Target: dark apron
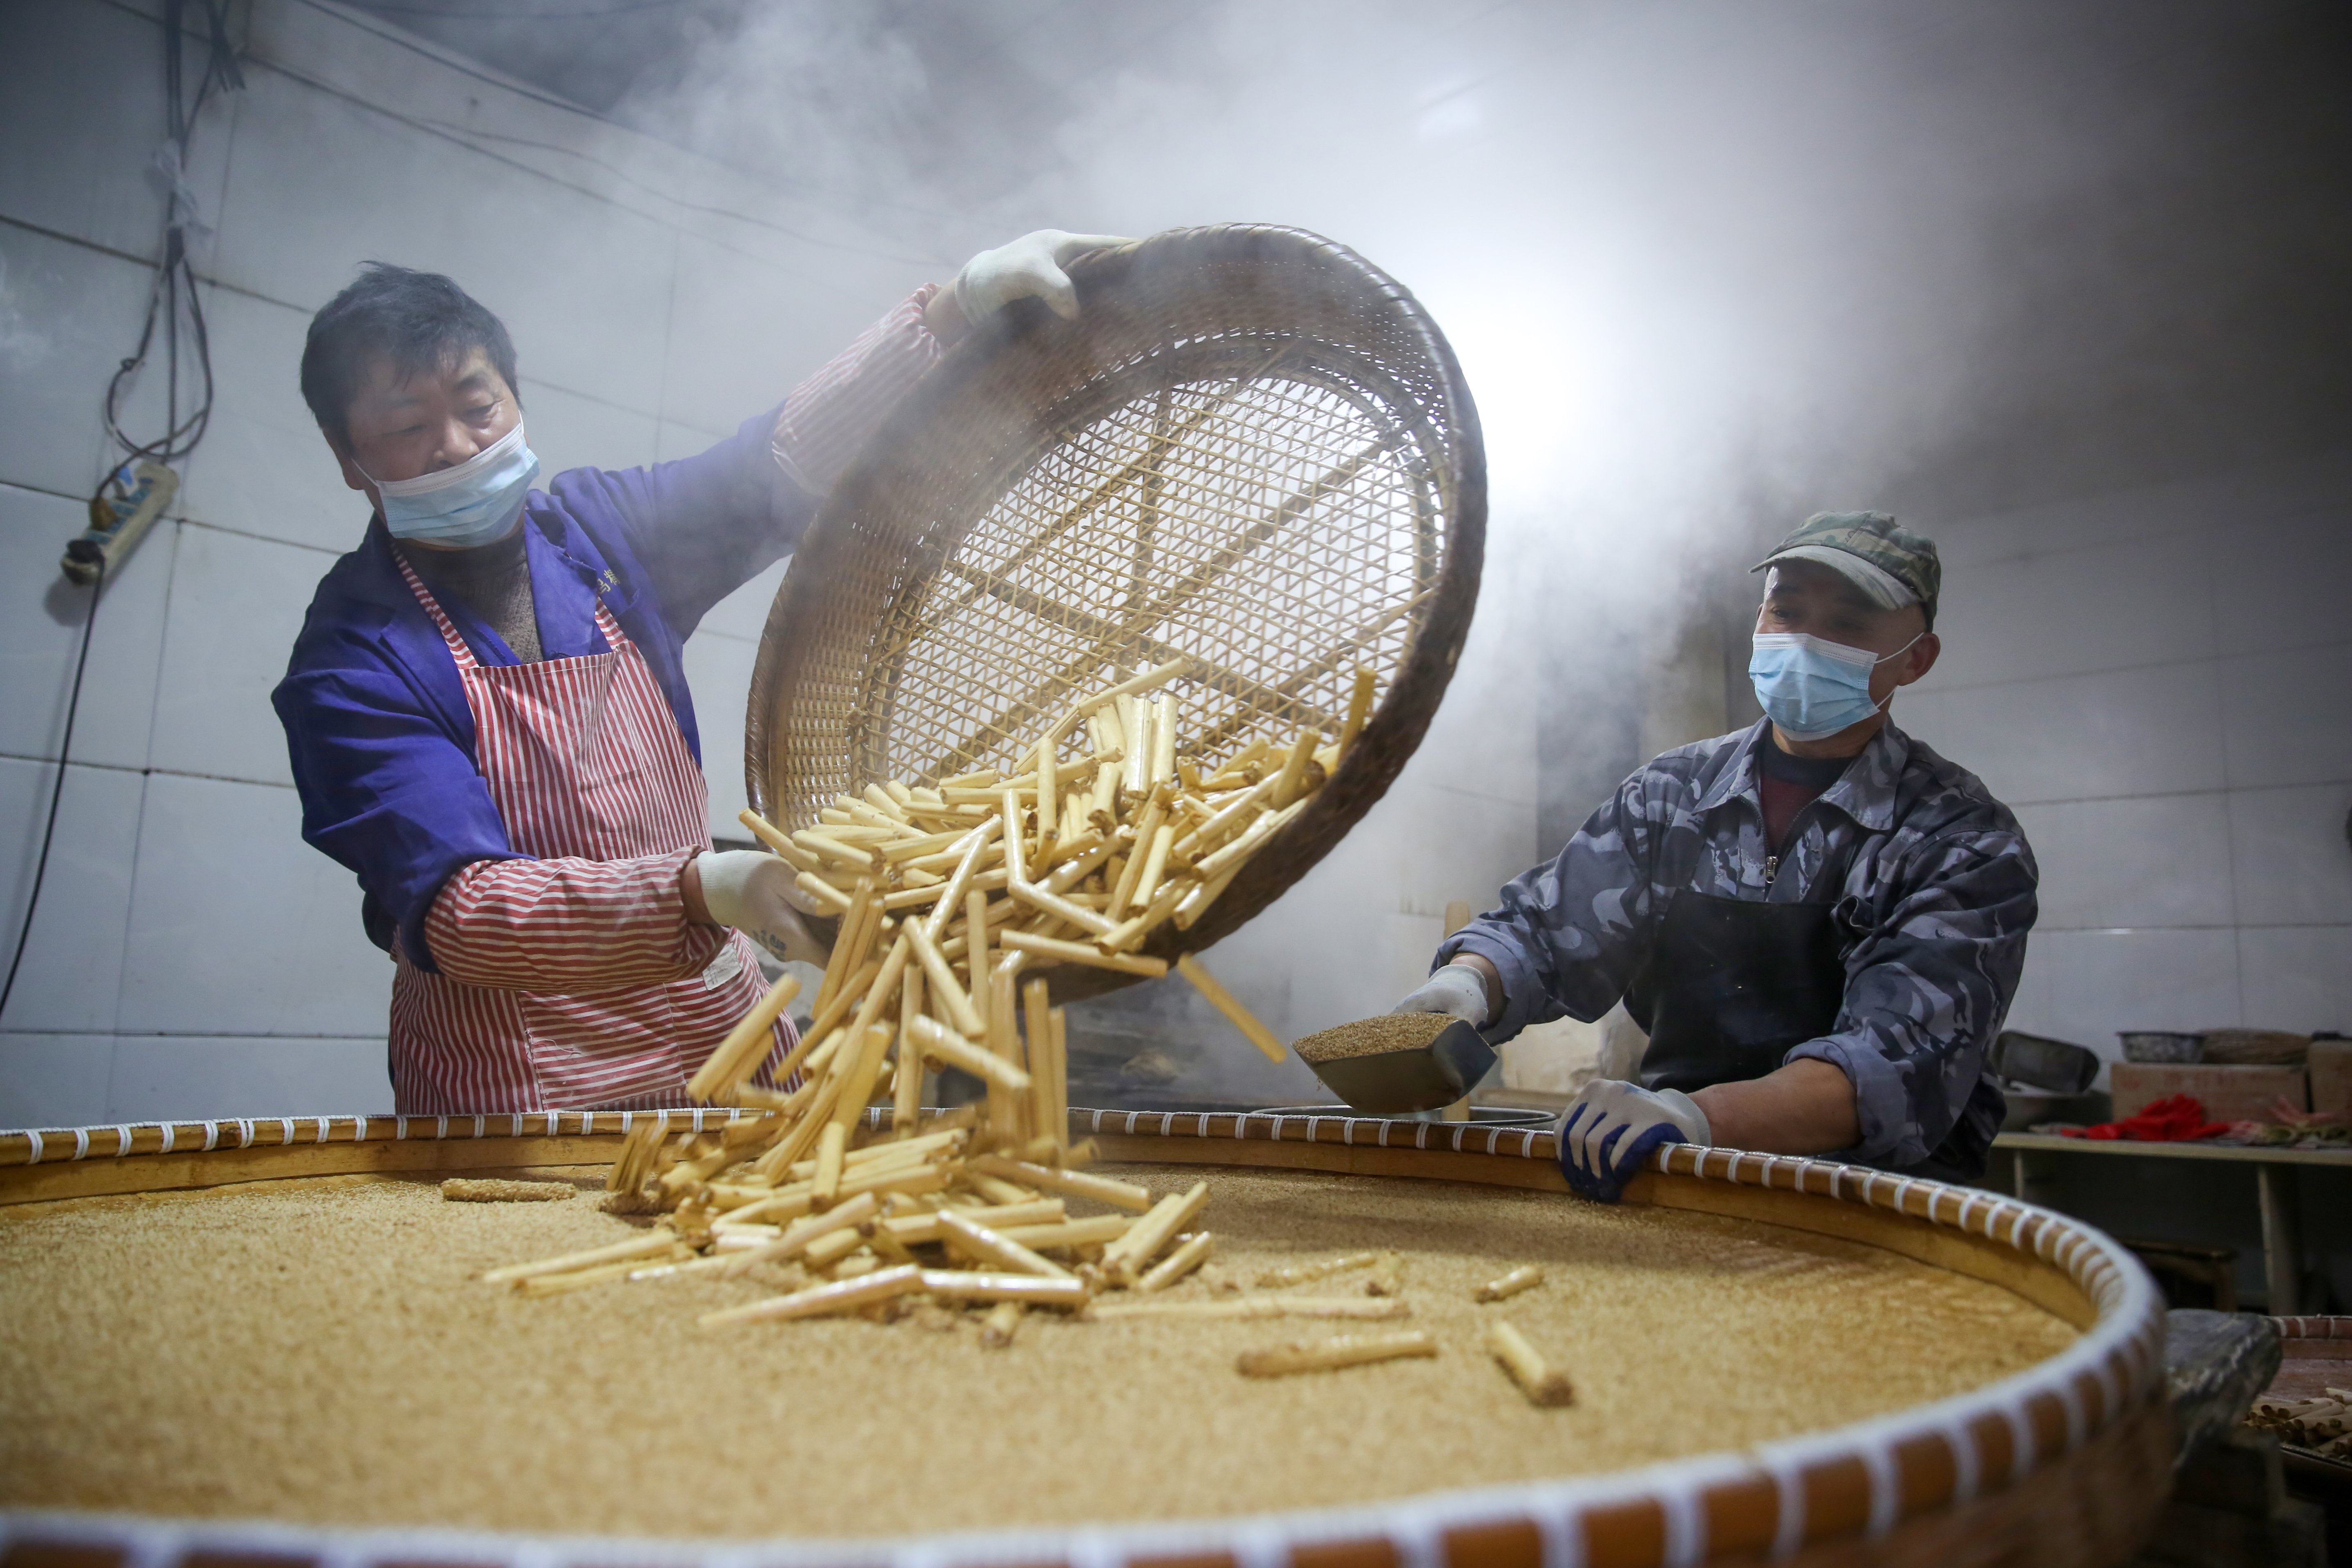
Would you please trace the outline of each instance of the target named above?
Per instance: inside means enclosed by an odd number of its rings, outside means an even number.
[[[1643,1087],[1689,1091],[1713,1085],[1760,1078],[1779,1068],[1790,1048],[1833,1030],[1846,984],[1840,937],[1828,904],[1771,903],[1737,900],[1681,889],[1673,893],[1645,964],[1627,990],[1626,1009],[1651,1037],[1639,1070]]]
[[[1691,1091],[1716,1084],[1762,1078],[1782,1066],[1789,1049],[1834,1030],[1845,985],[1843,941],[1829,904],[1779,904],[1737,900],[1681,889],[1673,892],[1649,955],[1623,997],[1628,1012],[1651,1036],[1638,1071],[1643,1088]],[[1983,1142],[1968,1137],[1966,1118],[1927,1162],[1904,1168],[1908,1173],[1948,1181],[1973,1182],[1985,1167]],[[1976,1093],[1999,1097],[1989,1082],[1979,1082]]]

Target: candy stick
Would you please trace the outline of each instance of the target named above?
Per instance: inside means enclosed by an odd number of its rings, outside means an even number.
[[[1561,1407],[1572,1403],[1572,1388],[1565,1373],[1550,1368],[1530,1343],[1511,1324],[1498,1320],[1490,1324],[1486,1336],[1486,1348],[1521,1390],[1530,1404],[1542,1407]]]
[[[799,981],[788,973],[779,978],[713,1051],[687,1084],[688,1097],[699,1103],[709,1103],[713,1095],[751,1076],[772,1043],[773,1025],[800,990]]]
[[[920,1115],[923,1072],[920,1056],[909,1042],[912,1021],[923,1013],[923,975],[910,975],[902,984],[901,1005],[891,1126],[894,1134],[903,1139],[911,1134]],[[904,1148],[904,1143],[895,1143],[881,1147]]]
[[[1212,1232],[1202,1231],[1189,1236],[1161,1261],[1139,1279],[1134,1287],[1139,1293],[1150,1293],[1163,1289],[1177,1282],[1208,1258],[1213,1250],[1214,1239]]]
[[[1102,1262],[1106,1273],[1114,1279],[1127,1278],[1154,1258],[1171,1237],[1195,1217],[1207,1200],[1207,1184],[1198,1181],[1186,1193],[1164,1197],[1125,1236],[1107,1249]]]
[[[978,1156],[969,1163],[973,1170],[995,1175],[1040,1190],[1101,1202],[1139,1214],[1150,1210],[1154,1201],[1150,1192],[1141,1186],[1081,1172],[1051,1167],[994,1154]],[[1037,1019],[1040,1013],[1033,1008],[1031,1018]]]
[[[992,1307],[982,1321],[980,1342],[984,1349],[1008,1349],[1016,1337],[1025,1309],[1024,1302],[1018,1300],[1005,1300]]]
[[[964,1211],[951,1209],[940,1211],[939,1224],[940,1238],[951,1247],[969,1254],[1001,1269],[1054,1279],[1073,1279],[1068,1271],[985,1225],[968,1217]]]
[[[913,1021],[912,1037],[923,1053],[1017,1093],[1027,1090],[1031,1081],[1028,1074],[976,1045],[930,1017],[921,1016]]]
[[[1375,1251],[1361,1251],[1318,1262],[1287,1266],[1262,1273],[1256,1282],[1260,1288],[1282,1289],[1327,1278],[1337,1273],[1370,1268],[1380,1260],[1381,1254]]]
[[[1190,953],[1179,957],[1177,968],[1198,992],[1230,1020],[1270,1061],[1280,1063],[1287,1055],[1285,1046]]]
[[[935,943],[936,931],[926,930],[924,923],[909,921],[904,933],[928,978],[937,1005],[943,1007],[955,1027],[967,1036],[984,1036],[986,1023]]]
[[[805,1219],[783,1232],[777,1239],[730,1257],[726,1274],[735,1278],[763,1263],[783,1261],[804,1253],[814,1243],[829,1235],[853,1230],[873,1219],[880,1208],[877,1194],[861,1194],[820,1215]]]
[[[1030,1304],[1076,1307],[1085,1305],[1089,1296],[1084,1282],[1072,1278],[1054,1279],[1030,1275],[970,1271],[929,1270],[923,1275],[924,1288],[934,1295],[951,1300],[1013,1300]]]
[[[1001,820],[992,819],[967,835],[967,847],[927,923],[926,934],[935,942],[941,939],[946,924],[962,911],[963,901],[993,840],[1006,825]],[[1005,853],[1010,856],[1013,847],[1008,843]]]
[[[856,1279],[827,1284],[745,1306],[704,1314],[698,1321],[706,1328],[733,1326],[754,1321],[779,1321],[845,1311],[922,1289],[922,1269],[910,1263],[870,1274]]]
[[[1435,1342],[1425,1331],[1414,1331],[1391,1334],[1340,1336],[1312,1343],[1303,1342],[1242,1353],[1237,1360],[1237,1371],[1249,1377],[1271,1377],[1311,1371],[1330,1370],[1405,1357],[1430,1358],[1439,1353]]]
[[[1102,952],[1098,947],[1017,931],[1004,931],[1000,939],[1004,947],[1045,958],[1155,977],[1166,973],[1168,965],[1165,960],[1143,955]]]
[[[1529,1265],[1517,1268],[1478,1287],[1474,1293],[1474,1300],[1481,1303],[1499,1301],[1542,1284],[1545,1279],[1544,1270],[1538,1266]]]
[[[838,1196],[843,1175],[847,1133],[845,1127],[836,1121],[825,1125],[820,1136],[812,1186],[812,1196],[814,1203],[829,1206]]]

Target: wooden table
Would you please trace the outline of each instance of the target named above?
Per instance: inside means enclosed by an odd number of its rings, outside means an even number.
[[[2191,1142],[2152,1142],[2079,1139],[2033,1133],[2004,1132],[1995,1137],[1993,1148],[2011,1151],[2015,1156],[2015,1195],[2024,1201],[2034,1201],[2029,1158],[2053,1153],[2113,1158],[2217,1162],[2255,1165],[2269,1312],[2279,1317],[2297,1314],[2302,1255],[2298,1198],[2290,1166],[2311,1165],[2352,1170],[2352,1150],[2321,1150]]]

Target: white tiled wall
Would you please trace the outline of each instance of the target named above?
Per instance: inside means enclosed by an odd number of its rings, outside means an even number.
[[[2239,1024],[2300,1030],[2352,1028],[2352,620],[2343,607],[2352,572],[2352,455],[1935,527],[1946,565],[1940,667],[1900,701],[1898,721],[1983,779],[2015,808],[2041,860],[2042,911],[2011,1024],[2115,1052],[2116,1030]]]
[[[391,966],[362,937],[351,875],[302,844],[281,731],[268,702],[318,578],[363,528],[365,503],[345,488],[298,394],[296,367],[309,318],[369,258],[448,270],[506,320],[518,342],[531,440],[547,467],[625,467],[698,452],[766,405],[915,284],[939,273],[712,166],[493,88],[310,6],[264,0],[255,9],[246,91],[215,100],[195,136],[194,182],[218,234],[199,255],[218,393],[211,427],[172,510],[108,590],[98,614],[56,838],[18,984],[0,1021],[0,1126],[131,1118],[388,1109],[382,1044]],[[0,963],[21,930],[89,600],[55,566],[108,457],[97,412],[105,380],[136,341],[159,211],[144,166],[161,134],[158,24],[109,0],[0,7]],[[688,647],[720,831],[740,835],[741,714],[753,651],[781,568],[722,605]],[[669,197],[730,208],[835,242],[814,246],[723,216],[688,217]],[[131,402],[133,428],[158,423],[154,376]],[[458,125],[523,140],[467,145]],[[630,170],[631,186],[564,146]]]
[[[732,432],[917,285],[953,270],[679,152],[523,99],[350,25],[327,5],[256,0],[245,91],[216,100],[196,134],[194,183],[219,232],[200,256],[219,400],[172,515],[143,545],[100,608],[53,858],[16,991],[0,1018],[0,1125],[388,1109],[382,1047],[390,965],[362,937],[351,876],[303,845],[280,732],[268,701],[317,579],[362,530],[365,504],[344,487],[298,395],[296,368],[309,317],[369,258],[448,270],[509,322],[533,445],[548,467],[619,467],[691,455]],[[105,380],[136,338],[158,212],[143,167],[162,132],[152,83],[161,37],[143,4],[57,0],[0,8],[0,942],[20,930],[86,600],[58,584],[55,563],[108,456],[96,413]],[[1533,857],[1533,763],[1493,595],[1456,686],[1423,754],[1347,847],[1211,961],[1277,1031],[1297,1033],[1383,1006],[1424,968],[1446,900],[1480,899]],[[717,606],[688,646],[717,833],[740,837],[743,700],[779,566]],[[1232,1093],[1292,1099],[1310,1091],[1302,1076],[1274,1073],[1204,1009],[1192,1008],[1233,1061]],[[130,408],[134,427],[155,425],[152,378]],[[1210,1056],[1194,1075],[1211,1093],[1222,1071]]]
[[[87,525],[82,500],[0,483],[0,757],[55,757],[63,736],[69,684],[90,607],[88,594],[66,583],[58,567],[64,542]],[[111,584],[92,637],[72,750],[76,761],[136,769],[146,765],[168,597],[174,572],[178,528],[161,523]]]

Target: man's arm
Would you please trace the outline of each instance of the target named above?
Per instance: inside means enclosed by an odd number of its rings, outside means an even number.
[[[1078,314],[1074,286],[1062,268],[1088,250],[1126,243],[1120,237],[1034,231],[968,260],[951,288],[925,285],[792,392],[779,410],[747,424],[737,438],[695,458],[614,475],[583,469],[560,477],[551,489],[561,497],[567,480],[604,489],[635,533],[629,542],[659,595],[664,620],[683,639],[712,605],[795,547],[817,505],[904,394],[971,324],[1013,300],[1035,296],[1066,319]],[[755,434],[764,435],[765,462],[754,456]]]
[[[517,854],[472,756],[393,660],[363,639],[327,632],[299,640],[289,676],[274,693],[304,812],[304,838],[350,869],[392,923],[399,950],[417,967],[470,984],[556,992],[604,990],[684,978],[709,963],[725,932],[693,921],[679,882],[686,854],[605,863],[569,858],[540,860]]]
[[[1848,1081],[1856,1125],[1853,1137],[1830,1148],[1861,1161],[1901,1166],[1924,1162],[1954,1129],[1982,1074],[1984,1059],[2019,984],[2028,932],[2037,914],[2037,869],[2022,836],[2004,812],[1982,828],[1940,832],[1906,852],[1874,902],[1871,925],[1847,956],[1845,993],[1835,1032],[1794,1048],[1781,1072],[1818,1061]]]
[[[937,359],[942,348],[925,321],[937,291],[928,285],[884,317],[788,395],[782,405],[747,420],[734,436],[693,457],[628,470],[571,469],[556,477],[549,490],[570,510],[617,513],[666,623],[683,639],[711,606],[796,547],[824,497],[896,402]]]
[[[474,986],[560,994],[598,994],[662,984],[691,977],[707,967],[727,938],[726,931],[696,917],[685,896],[684,875],[700,850],[689,849],[609,862],[574,857],[475,862],[451,876],[431,905],[424,927],[439,973]]]
[[[1796,1059],[1761,1079],[1721,1084],[1692,1091],[1691,1099],[1706,1115],[1715,1143],[1726,1147],[1771,1153],[1815,1155],[1852,1147],[1861,1135],[1853,1086],[1843,1071],[1826,1060]]]
[[[390,920],[390,941],[422,968],[434,968],[424,932],[425,917],[442,885],[463,866],[515,856],[494,802],[471,757],[428,695],[408,681],[402,668],[364,638],[307,627],[296,647],[288,676],[271,695],[287,737],[306,841],[353,872],[374,908]]]
[[[934,325],[959,334],[965,329],[951,291],[928,284],[869,328],[819,371],[793,390],[774,422],[771,450],[777,466],[805,491],[819,497],[827,494],[895,404],[938,360],[947,341]]]
[[[1528,871],[1502,888],[1498,906],[1440,943],[1435,963],[1463,963],[1488,979],[1489,1020],[1485,1031],[1491,1040],[1507,1040],[1528,1026],[1569,1015],[1589,1022],[1605,1014],[1623,994],[1652,923],[1649,870],[1654,813],[1652,770],[1645,768],[1626,780],[1552,860]]]

